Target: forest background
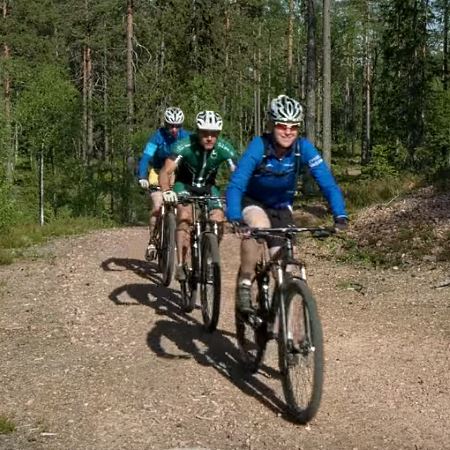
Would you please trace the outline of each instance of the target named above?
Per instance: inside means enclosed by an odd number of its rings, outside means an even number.
[[[301,100],[307,107],[305,134],[315,143],[335,172],[352,210],[382,198],[388,199],[412,183],[448,183],[450,171],[449,0],[133,0],[1,0],[0,63],[0,231],[2,248],[12,248],[29,243],[38,225],[46,223],[47,233],[79,229],[80,223],[133,223],[145,217],[145,199],[138,188],[133,170],[147,138],[160,123],[166,106],[180,106],[187,116],[186,127],[192,130],[195,114],[202,109],[218,110],[225,120],[224,135],[242,152],[251,137],[264,131],[265,113],[270,99],[284,92]],[[13,235],[23,229],[19,241]]]

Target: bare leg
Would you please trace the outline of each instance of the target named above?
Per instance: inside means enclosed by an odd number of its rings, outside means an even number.
[[[225,219],[223,210],[218,208],[216,209],[211,210],[209,216],[210,220],[216,222],[218,226],[218,234],[219,242],[220,242],[223,236],[223,231],[224,223]]]
[[[252,238],[244,238],[241,242],[241,264],[240,281],[245,280],[243,279],[250,281],[253,277],[255,272],[255,268],[263,250],[263,246],[254,239]],[[243,209],[243,219],[246,224],[251,227],[264,228],[270,228],[270,221],[267,215],[263,209],[257,206],[252,205]]]
[[[192,224],[192,213],[191,206],[177,205],[177,230],[176,235],[178,258],[178,264],[180,265],[184,264],[186,260],[186,256],[190,245],[190,228]]]
[[[155,225],[158,217],[159,217],[163,200],[161,191],[156,191],[151,193],[150,197],[151,199],[151,209],[149,221],[149,242],[152,242],[154,231]]]

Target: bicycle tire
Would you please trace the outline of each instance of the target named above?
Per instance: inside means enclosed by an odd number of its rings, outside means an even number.
[[[213,332],[217,327],[220,312],[221,294],[221,278],[220,255],[217,235],[211,232],[204,234],[202,238],[201,259],[200,296],[203,322],[205,329],[209,332]]]
[[[281,372],[283,391],[289,412],[296,421],[303,424],[307,423],[314,417],[318,410],[322,396],[324,355],[323,354],[323,332],[315,300],[305,281],[301,279],[294,278],[287,281],[283,287],[285,295],[285,308],[286,320],[280,320],[281,331],[278,338],[279,367]],[[298,389],[299,385],[303,386],[309,382],[311,386],[305,390]],[[301,298],[301,303],[294,301]],[[293,328],[297,326],[298,330]],[[299,321],[303,321],[302,325]]]
[[[169,286],[172,280],[174,270],[175,248],[176,217],[173,211],[169,211],[164,214],[162,226],[163,227],[161,247],[161,259],[160,268],[162,276],[162,284],[165,286]]]
[[[192,312],[193,308],[191,307],[190,296],[191,295],[189,285],[189,281],[187,280],[182,280],[184,281],[180,281],[181,301],[181,309],[185,312],[189,313]]]
[[[181,308],[184,312],[189,313],[193,311],[196,305],[197,294],[198,290],[198,281],[195,275],[195,271],[193,267],[189,268],[186,264],[185,267],[186,280],[180,281],[181,299]],[[192,259],[192,248],[191,250],[191,261],[193,266],[196,262]]]
[[[261,325],[257,327],[252,326],[249,322],[247,317],[243,316],[235,307],[235,317],[236,337],[242,363],[247,370],[252,373],[256,373],[258,370],[264,358],[265,352],[269,338],[268,333],[268,324],[264,320]],[[236,282],[235,299],[235,305],[237,304],[238,292],[239,270]],[[256,283],[254,283],[251,289],[256,289]]]
[[[157,259],[158,273],[162,273],[163,262],[162,261],[162,247],[163,225],[163,221],[161,216],[157,218],[155,226],[154,239],[155,244],[156,242],[157,252]]]

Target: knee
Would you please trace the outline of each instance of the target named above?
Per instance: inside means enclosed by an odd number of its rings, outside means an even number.
[[[191,219],[188,215],[184,215],[180,214],[181,215],[177,215],[177,231],[179,231],[188,232],[190,228],[191,224]]]

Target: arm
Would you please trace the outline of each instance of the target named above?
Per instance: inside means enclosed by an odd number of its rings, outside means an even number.
[[[175,171],[177,167],[177,159],[167,158],[164,165],[159,174],[159,184],[163,192],[170,190],[170,183],[171,177]]]
[[[313,144],[305,139],[300,141],[300,147],[302,162],[307,165],[313,177],[317,183],[321,191],[328,203],[335,219],[348,217],[346,209],[345,202],[342,192],[337,184],[331,171]]]
[[[154,133],[150,138],[146,144],[141,158],[139,163],[138,174],[139,179],[146,179],[148,176],[148,169],[151,164],[154,155],[158,147],[158,133]]]
[[[236,169],[236,165],[238,157],[237,153],[235,149],[231,143],[224,139],[221,139],[219,143],[222,154],[222,156],[229,169],[231,173]]]
[[[227,213],[227,219],[230,221],[238,221],[242,220],[241,202],[248,185],[250,179],[254,171],[261,161],[263,156],[264,146],[261,137],[257,137],[252,140],[239,161],[232,175],[226,191]]]

